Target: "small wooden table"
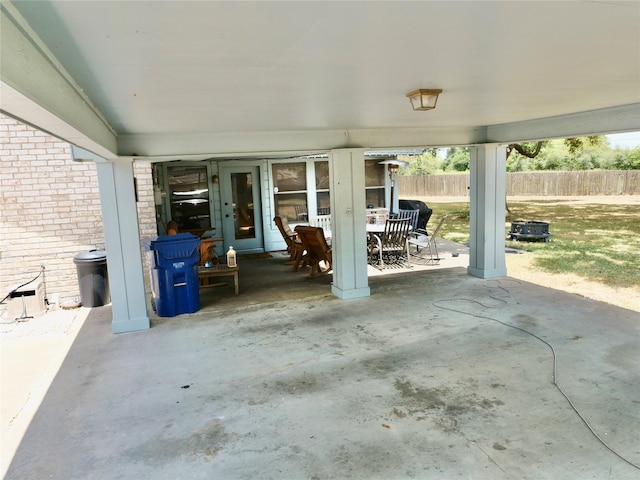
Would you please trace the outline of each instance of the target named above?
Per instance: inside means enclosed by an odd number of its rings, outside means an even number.
[[[235,295],[239,295],[239,277],[238,279],[239,266],[229,267],[223,263],[218,265],[214,265],[211,267],[198,266],[198,275],[200,279],[215,277],[226,276],[234,276]],[[215,286],[215,284],[211,285],[204,285],[207,286]]]

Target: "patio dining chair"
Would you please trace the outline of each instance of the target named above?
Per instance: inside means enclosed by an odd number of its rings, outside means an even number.
[[[320,273],[327,273],[331,270],[332,258],[332,252],[331,247],[327,244],[323,228],[317,227],[298,225],[295,229],[303,245],[306,252],[305,258],[307,264],[311,267],[311,271],[307,278],[313,278]]]
[[[445,221],[448,215],[443,215],[435,229],[431,235],[429,235],[426,229],[417,229],[411,232],[408,241],[409,244],[416,247],[416,252],[419,253],[421,249],[427,248],[429,253],[429,261],[432,263],[436,263],[440,261],[437,248],[437,236]]]
[[[274,216],[274,221],[287,245],[287,252],[291,255],[287,263],[293,264],[293,272],[297,271],[303,258],[304,248],[297,234],[293,231],[291,229],[288,223],[288,219],[284,216]]]
[[[411,227],[409,218],[390,218],[386,220],[384,232],[379,235],[374,233],[370,234],[371,241],[369,243],[369,260],[372,265],[377,259],[378,268],[383,269],[386,265],[400,265],[404,263],[409,268],[411,268],[408,238]]]
[[[411,227],[412,227],[412,231],[416,231],[418,229],[418,225],[420,210],[418,209],[413,210],[403,209],[399,209],[397,216],[397,218],[409,218]]]

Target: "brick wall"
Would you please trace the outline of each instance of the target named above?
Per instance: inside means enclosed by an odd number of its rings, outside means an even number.
[[[136,179],[138,194],[137,210],[138,214],[139,230],[141,238],[157,235],[157,231],[152,174],[152,163],[134,163],[134,175]]]
[[[35,278],[44,263],[47,295],[51,302],[58,296],[61,304],[79,297],[77,273],[73,258],[78,252],[95,248],[104,249],[104,234],[96,169],[94,163],[73,162],[69,144],[4,115],[0,115],[0,300],[9,293],[10,288]],[[134,168],[138,186],[138,212],[141,236],[156,235],[155,212],[150,164],[136,164]],[[0,316],[7,310],[5,304],[0,306]]]

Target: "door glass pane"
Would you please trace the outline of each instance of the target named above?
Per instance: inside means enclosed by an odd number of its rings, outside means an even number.
[[[255,238],[256,233],[254,217],[253,184],[251,172],[244,173],[231,173],[231,181],[233,208],[235,235],[235,239],[242,239]]]
[[[179,232],[192,232],[198,235],[211,228],[207,166],[199,167],[167,167],[171,212],[171,219],[177,223]]]

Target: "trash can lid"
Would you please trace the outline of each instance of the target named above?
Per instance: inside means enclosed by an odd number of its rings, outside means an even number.
[[[74,263],[89,263],[105,261],[106,259],[106,252],[102,250],[96,250],[84,251],[80,252],[74,256]]]

